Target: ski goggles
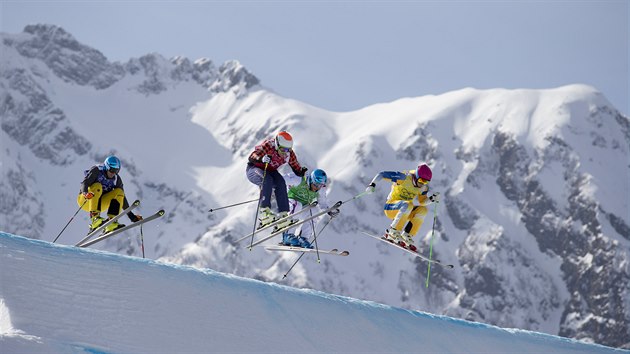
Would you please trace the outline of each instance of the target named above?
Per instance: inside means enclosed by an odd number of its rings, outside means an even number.
[[[428,180],[421,178],[417,178],[417,183],[425,185],[429,183],[429,180]]]
[[[280,148],[279,146],[278,151],[282,153],[287,153],[291,151],[291,148],[281,147]]]
[[[320,188],[325,187],[325,183],[322,183],[312,182],[313,185],[319,189],[322,189]]]
[[[118,174],[120,170],[119,168],[111,168],[106,170],[108,171],[106,172],[110,172],[114,174]]]

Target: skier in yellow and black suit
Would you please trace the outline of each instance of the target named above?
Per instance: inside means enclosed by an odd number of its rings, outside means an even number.
[[[125,196],[122,180],[118,174],[121,167],[121,161],[115,156],[108,156],[102,165],[96,165],[85,171],[85,175],[81,185],[80,192],[77,198],[77,203],[81,206],[83,210],[90,213],[90,232],[100,226],[105,220],[100,215],[102,210],[106,210],[109,217],[111,218],[117,215],[122,211],[121,207],[125,209],[130,206]],[[125,225],[114,222],[105,227],[104,232],[109,232],[125,226]],[[142,219],[141,215],[130,212],[127,215],[132,222],[135,222]]]
[[[439,192],[434,193],[428,197],[429,183],[432,177],[432,170],[425,164],[421,164],[417,169],[403,172],[397,171],[382,171],[375,176],[370,184],[365,190],[369,192],[374,192],[376,183],[382,179],[390,180],[392,183],[391,191],[384,206],[384,212],[387,217],[393,220],[390,226],[386,231],[385,238],[389,240],[413,251],[417,250],[412,238],[414,237],[422,225],[427,212],[426,205],[439,201]],[[413,201],[417,196],[419,205],[414,205]]]

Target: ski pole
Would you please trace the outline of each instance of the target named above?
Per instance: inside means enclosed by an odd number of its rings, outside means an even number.
[[[81,205],[68,222],[56,237],[53,241],[54,244],[57,240],[69,225],[77,214],[78,214],[81,209],[82,211],[83,206],[86,204],[87,200],[87,198]]]
[[[321,235],[323,231],[329,223],[333,220],[333,216],[329,216],[329,218],[324,225],[316,235],[313,240],[317,246],[317,238]],[[320,263],[319,254],[318,252],[318,263]]]
[[[229,205],[216,208],[210,209],[209,208],[209,212],[211,212],[223,209],[229,208],[240,205],[253,202],[258,200],[260,199],[253,199],[251,200],[250,200],[242,202]]]
[[[363,192],[358,194],[353,197],[348,199],[348,200],[342,202],[342,205],[346,203],[359,198],[368,194],[370,194],[370,192],[366,191]]]
[[[141,224],[140,226],[140,231],[141,241],[141,245],[143,260],[145,257],[144,245],[143,236],[143,229]]]
[[[429,260],[431,260],[432,256],[432,251],[434,235],[435,227],[437,216],[437,206],[439,202],[436,202],[434,206],[434,215],[432,229],[432,233],[431,237],[430,246]],[[426,282],[426,289],[427,287],[428,289],[431,266],[431,262],[429,262],[428,265],[427,277]]]
[[[300,260],[306,253],[307,252],[302,252],[302,253],[299,257],[293,264],[287,272],[283,275],[283,279],[286,278],[289,273]],[[321,234],[327,225],[332,221],[333,217],[331,216],[326,223],[322,228],[318,234],[314,237],[313,242],[315,242],[318,236],[321,235]]]
[[[302,252],[302,253],[299,257],[293,264],[285,274],[284,274],[282,279],[285,279],[289,273],[295,266],[305,254],[307,252]]]
[[[354,196],[353,197],[341,202],[340,206],[346,203],[359,198],[366,195],[370,193],[370,192],[365,191],[363,192],[358,194]],[[317,238],[323,231],[328,224],[332,221],[333,217],[331,216],[326,223],[322,228],[318,234],[314,236],[313,242],[315,242],[317,248]],[[283,279],[284,279],[305,254],[307,252],[303,252],[300,256],[294,263],[286,273],[284,274]],[[317,249],[318,259],[318,263],[320,262],[319,253]]]
[[[260,203],[262,196],[263,187],[266,176],[267,166],[268,168],[268,163],[265,163],[265,164],[262,181],[261,183],[258,201],[254,222],[252,234],[250,244],[249,250],[251,251],[253,248],[253,241],[256,230],[257,217],[260,209]]]
[[[320,259],[319,251],[317,241],[317,235],[315,231],[315,225],[313,219],[311,219],[310,222],[312,229],[313,235],[315,235],[313,241],[315,244],[316,253],[317,257],[317,261],[319,264],[321,260]],[[312,209],[309,211],[312,218]]]

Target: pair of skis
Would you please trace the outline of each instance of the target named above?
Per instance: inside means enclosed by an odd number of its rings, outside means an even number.
[[[438,265],[448,269],[453,269],[454,265],[450,264],[446,264],[436,259],[431,259],[407,248],[403,247],[388,240],[383,237],[377,236],[367,232],[361,231],[363,234],[386,243],[387,244],[403,250],[404,251],[429,263]],[[288,246],[280,244],[275,246],[268,246],[264,248],[271,251],[281,251],[304,252],[318,252],[314,249],[309,249],[298,247]],[[328,251],[320,250],[319,249],[319,253],[324,254],[336,255],[341,256],[348,256],[350,251],[338,251],[338,249],[333,249]]]
[[[431,259],[407,248],[401,246],[386,239],[385,237],[372,234],[365,231],[361,231],[363,234],[371,237],[403,250],[406,252],[411,254],[429,263],[434,264],[450,269],[454,268],[455,265],[442,263],[440,260],[435,259]]]
[[[165,214],[165,210],[160,210],[156,213],[126,226],[114,230],[103,234],[98,237],[91,240],[90,239],[102,231],[109,225],[116,221],[139,206],[141,201],[135,200],[130,206],[114,217],[113,217],[105,222],[97,228],[92,231],[74,246],[81,247],[87,247],[113,236],[161,217]]]
[[[263,227],[257,229],[252,233],[246,235],[236,240],[237,243],[250,238],[259,232],[269,228],[274,227],[272,233],[253,243],[249,248],[251,248],[267,240],[283,233],[289,229],[307,222],[339,207],[343,202],[338,202],[332,207],[301,220],[297,220],[286,226],[281,228],[276,227],[278,224],[288,219],[296,216],[314,208],[317,204],[317,200],[295,213],[279,219]],[[280,244],[278,245],[264,247],[270,251],[307,252],[305,253],[317,252],[318,250]],[[350,255],[348,251],[340,251],[336,249],[330,250],[320,250],[318,253],[344,256]]]
[[[289,229],[317,218],[338,208],[344,204],[368,194],[370,193],[366,191],[352,197],[344,201],[339,201],[332,206],[320,212],[303,219],[290,225],[273,231],[270,235],[264,237],[253,243],[248,247],[250,250],[255,246],[260,244],[276,236],[280,235]],[[275,246],[269,246],[265,248],[272,251],[287,251],[308,253],[311,252],[316,252],[345,256],[349,255],[349,251],[342,251],[340,252],[336,249],[328,251],[322,251],[305,248],[282,245]],[[311,209],[316,205],[316,201],[300,211],[289,216],[294,216]],[[262,228],[237,240],[238,242],[251,237],[256,233],[265,228]],[[284,219],[281,219],[271,224],[276,224]]]
[[[340,207],[344,202],[340,201],[327,209],[326,209],[306,218],[300,220],[285,227],[278,229],[274,231],[269,235],[262,238],[254,242],[249,246],[250,250],[255,246],[260,244],[276,236],[280,235],[289,229],[303,224],[304,223],[319,217],[323,215]],[[312,204],[308,206],[307,210],[312,208]],[[250,237],[253,235],[251,234],[246,237]],[[299,212],[300,213],[305,210],[303,210]],[[296,215],[299,213],[292,214]],[[243,238],[239,239],[242,240]]]
[[[316,253],[334,255],[343,256],[347,256],[350,254],[349,251],[339,251],[338,249],[324,250],[319,250],[299,247],[283,245],[284,244],[279,244],[275,246],[266,246],[265,249],[271,251],[299,252],[312,253]]]
[[[276,220],[262,227],[257,228],[254,232],[248,234],[236,240],[235,242],[238,243],[244,240],[249,239],[258,232],[274,227],[273,232],[280,230],[276,226],[280,223],[288,219],[296,216],[302,213],[315,207],[319,202],[315,201],[294,214],[288,215],[282,218]],[[296,221],[281,229],[285,230],[294,226],[298,222]]]

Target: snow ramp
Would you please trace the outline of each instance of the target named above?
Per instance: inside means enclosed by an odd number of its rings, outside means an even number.
[[[46,352],[51,353],[169,353],[204,352],[274,353],[283,352],[432,353],[618,353],[625,351],[544,334],[514,329],[507,329],[383,305],[306,289],[299,289],[238,277],[209,270],[169,264],[94,250],[54,244],[0,232],[0,353]]]

